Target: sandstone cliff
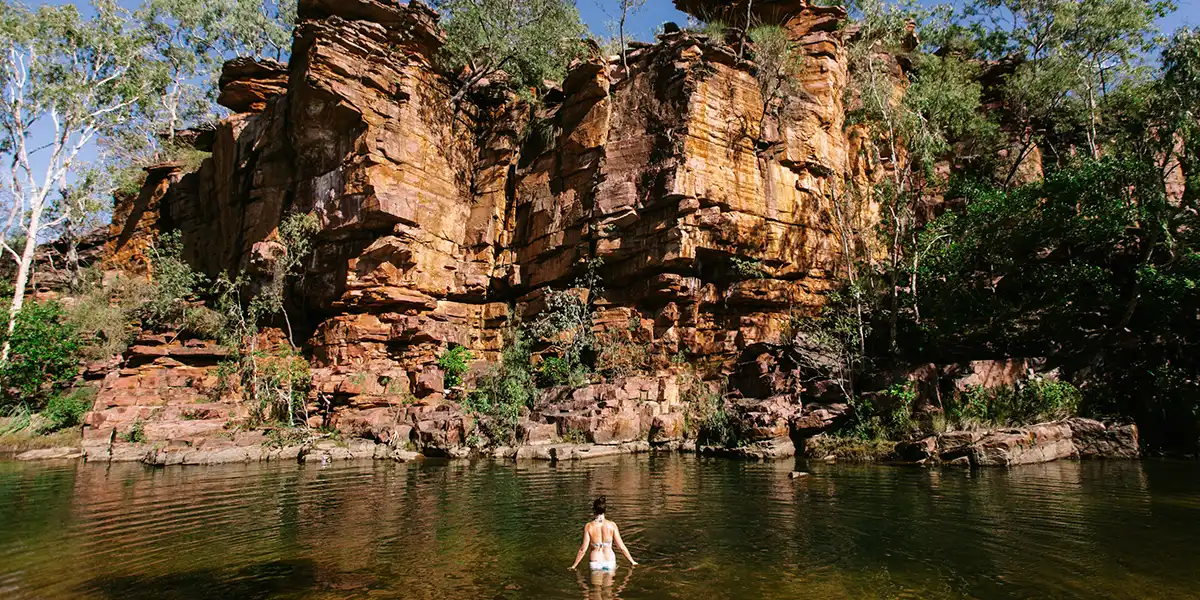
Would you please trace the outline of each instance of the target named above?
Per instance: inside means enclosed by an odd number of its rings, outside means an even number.
[[[520,421],[525,443],[549,443],[577,433],[598,444],[682,442],[686,431],[681,362],[696,366],[701,384],[727,388],[745,441],[762,443],[749,454],[790,454],[791,439],[825,431],[847,409],[828,388],[805,389],[793,365],[772,354],[795,316],[814,314],[845,271],[844,227],[872,231],[878,206],[843,215],[836,199],[878,179],[877,165],[864,164],[843,105],[848,81],[844,9],[783,2],[763,3],[757,18],[783,25],[805,54],[802,72],[777,112],[767,113],[753,65],[725,41],[676,29],[628,53],[628,72],[614,59],[594,54],[573,64],[563,83],[547,92],[536,110],[498,87],[482,89],[460,106],[452,106],[453,82],[433,65],[442,41],[435,13],[419,2],[302,0],[290,64],[237,60],[228,64],[220,80],[220,101],[234,112],[196,142],[213,155],[192,173],[172,164],[151,169],[142,193],[118,203],[108,249],[109,266],[144,271],[144,252],[159,231],[181,231],[188,261],[209,275],[260,268],[276,251],[280,224],[288,213],[314,213],[320,220],[313,253],[287,295],[293,325],[312,367],[311,421],[381,442],[452,453],[466,445],[474,423],[448,398],[436,357],[452,344],[468,347],[483,366],[498,359],[508,327],[540,310],[547,290],[568,288],[591,264],[604,285],[594,302],[597,330],[645,349],[644,375],[599,382],[574,390],[553,390]],[[205,341],[148,336],[105,379],[86,437],[103,444],[141,418],[158,421],[149,438],[189,447],[247,412],[233,397],[215,402],[211,392],[219,351]]]

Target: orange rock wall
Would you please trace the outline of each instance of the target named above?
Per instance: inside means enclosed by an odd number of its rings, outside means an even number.
[[[188,259],[210,275],[254,267],[278,235],[277,227],[288,214],[314,212],[321,222],[313,253],[288,296],[292,317],[313,359],[315,397],[345,416],[388,409],[414,398],[436,403],[444,392],[436,358],[450,343],[467,346],[484,360],[496,360],[512,315],[532,313],[545,289],[567,287],[597,258],[605,292],[597,301],[599,328],[645,343],[660,367],[677,352],[715,372],[729,372],[744,348],[778,340],[793,314],[812,314],[839,276],[843,258],[832,199],[844,192],[847,152],[842,101],[848,77],[838,8],[789,15],[786,25],[808,56],[795,94],[785,99],[779,119],[766,115],[752,65],[738,61],[731,47],[684,31],[661,36],[658,43],[629,54],[630,72],[599,56],[580,62],[534,115],[527,106],[490,89],[454,108],[452,84],[431,65],[441,43],[434,12],[416,2],[403,6],[382,0],[342,3],[302,0],[286,93],[268,99],[278,69],[239,64],[225,85],[255,92],[251,112],[227,117],[216,129],[211,160],[161,191],[160,227],[182,230]],[[271,84],[236,80],[269,71]],[[851,217],[870,222],[869,210]]]

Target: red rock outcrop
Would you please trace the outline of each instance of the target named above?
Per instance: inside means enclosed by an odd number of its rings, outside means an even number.
[[[840,8],[797,7],[775,15],[807,55],[795,93],[784,99],[777,116],[766,114],[754,68],[723,42],[677,30],[629,54],[629,71],[596,55],[578,62],[537,112],[496,90],[482,90],[468,102],[452,106],[453,84],[433,66],[442,41],[436,13],[418,2],[300,0],[298,25],[285,81],[282,64],[234,60],[222,72],[222,99],[236,114],[220,122],[211,140],[212,156],[195,173],[157,170],[136,202],[118,211],[124,240],[113,249],[131,263],[152,229],[179,229],[187,260],[209,275],[253,269],[274,252],[280,223],[291,214],[314,213],[320,224],[312,253],[286,300],[313,367],[312,399],[324,422],[374,439],[432,449],[462,446],[475,424],[446,399],[436,357],[451,344],[469,347],[482,362],[497,359],[508,324],[537,311],[548,288],[566,288],[591,264],[605,289],[595,300],[597,329],[611,339],[636,342],[649,358],[648,375],[670,373],[667,356],[683,355],[711,379],[733,372],[743,352],[780,341],[793,315],[814,313],[837,280],[843,258],[833,202],[846,186],[847,148],[842,101],[848,78]],[[669,378],[608,382],[583,388],[526,416],[523,427],[528,441],[552,441],[579,433],[594,443],[615,444],[651,438],[670,443],[683,437],[683,411]],[[750,438],[778,447],[797,418],[817,413],[797,403],[795,386],[740,405]],[[146,374],[129,372],[111,382],[138,387]],[[106,390],[103,410],[115,410],[122,395]],[[868,210],[850,217],[869,223],[876,217]]]
[[[286,65],[270,59],[255,60],[244,58],[236,58],[224,63],[218,82],[219,95],[216,102],[236,113],[263,112],[272,98],[286,93],[288,82],[288,70]]]
[[[99,390],[94,407],[85,419],[84,450],[92,457],[108,455],[111,442],[119,440],[157,442],[173,441],[189,445],[225,430],[247,412],[238,403],[221,398],[217,368],[228,352],[211,342],[182,338],[172,333],[141,335],[131,346],[119,368],[109,370],[98,384]]]
[[[986,467],[1042,463],[1065,458],[1136,458],[1140,456],[1137,427],[1133,425],[1107,425],[1091,419],[1074,418],[1061,421],[1036,424],[1025,427],[990,430],[954,431],[899,444],[896,449],[898,457],[903,460],[923,463],[938,462]]]
[[[105,247],[103,265],[104,270],[120,270],[130,274],[145,275],[150,271],[150,260],[146,253],[153,246],[162,227],[160,220],[162,199],[183,174],[183,167],[181,163],[170,162],[152,166],[146,169],[146,177],[139,192],[135,194],[118,193],[115,197],[108,240]]]

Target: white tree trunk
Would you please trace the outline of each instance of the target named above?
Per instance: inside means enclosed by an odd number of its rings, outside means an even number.
[[[37,236],[41,223],[41,218],[44,207],[45,193],[36,199],[31,207],[30,218],[28,225],[25,245],[18,264],[17,276],[15,280],[7,328],[7,335],[0,356],[0,363],[8,360],[11,348],[10,338],[15,329],[17,316],[23,306],[25,294],[25,289],[28,284],[32,271],[37,245]]]

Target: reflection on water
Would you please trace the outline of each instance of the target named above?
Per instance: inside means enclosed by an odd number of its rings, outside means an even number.
[[[36,464],[0,463],[0,598],[582,598],[703,598],[1178,598],[1200,596],[1200,574],[1192,549],[1200,530],[1200,464],[1162,462],[1064,462],[1006,470],[973,471],[837,465],[799,465],[813,475],[791,481],[792,462],[756,463],[663,455],[570,465],[430,461],[423,464],[246,465],[153,469],[138,465]],[[593,496],[608,494],[610,511],[640,566],[610,573],[568,572]]]
[[[632,569],[627,569],[615,571],[581,570],[576,571],[577,578],[586,600],[607,600],[620,598],[633,573]]]

